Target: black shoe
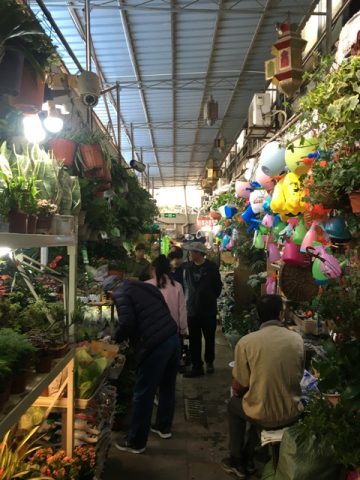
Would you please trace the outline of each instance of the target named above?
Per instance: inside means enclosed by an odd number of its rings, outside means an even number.
[[[257,470],[256,466],[255,465],[253,460],[248,460],[246,464],[246,473],[249,475],[253,475]]]
[[[214,367],[212,363],[207,363],[206,368],[206,373],[209,374],[213,374],[214,372]]]
[[[146,447],[141,448],[135,447],[133,444],[132,446],[126,437],[124,440],[117,442],[115,442],[114,447],[121,451],[124,451],[136,454],[140,454],[144,452],[145,452]]]
[[[204,375],[204,371],[202,367],[200,368],[192,368],[192,370],[188,372],[185,372],[183,376],[186,378],[192,378],[199,377]]]
[[[232,462],[230,458],[226,458],[221,461],[221,465],[223,469],[226,473],[233,474],[237,476],[237,478],[244,479],[246,478],[246,472],[244,467],[240,465],[236,465]]]

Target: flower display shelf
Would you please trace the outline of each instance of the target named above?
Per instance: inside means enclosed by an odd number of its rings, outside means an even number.
[[[73,404],[74,408],[82,410],[87,409],[91,401],[95,398],[103,386],[109,374],[110,363],[103,373],[99,382],[99,384],[91,397],[87,399],[79,399],[75,398]],[[54,403],[54,396],[40,396],[34,401],[34,406],[44,407],[48,407],[52,405],[54,409],[62,409],[67,408],[68,398],[66,397],[58,398]]]
[[[76,237],[73,235],[53,235],[31,234],[2,233],[1,233],[0,234],[0,247],[8,247],[14,249],[22,248],[47,247],[74,246],[76,245]]]
[[[69,406],[72,405],[73,400],[71,395],[73,382],[74,356],[74,350],[72,349],[64,357],[57,360],[50,373],[42,374],[33,374],[29,380],[27,389],[25,393],[20,395],[11,395],[9,400],[5,406],[3,413],[0,414],[0,438],[2,438],[5,434],[31,406],[35,404],[37,399],[45,388],[65,369],[67,368],[68,374],[67,373],[68,389],[70,392],[65,408],[69,409]],[[71,412],[68,412],[68,421],[72,423],[72,417]],[[70,440],[70,445],[67,441],[67,447],[72,448],[72,443]]]

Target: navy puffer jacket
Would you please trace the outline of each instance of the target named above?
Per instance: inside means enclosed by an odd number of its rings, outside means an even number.
[[[139,364],[144,361],[149,354],[159,345],[173,335],[177,334],[178,329],[175,321],[172,317],[162,294],[158,288],[153,285],[133,280],[125,280],[118,289],[113,292],[113,299],[117,309],[119,321],[114,336],[115,341],[120,342],[124,340],[129,339],[132,345],[134,346]]]

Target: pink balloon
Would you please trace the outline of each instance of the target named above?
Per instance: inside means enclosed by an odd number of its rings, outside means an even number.
[[[274,180],[270,177],[263,173],[263,171],[259,168],[258,168],[255,175],[255,179],[265,190],[269,191],[273,189],[275,184]]]
[[[249,182],[237,180],[235,183],[235,192],[238,197],[245,198],[249,198],[250,192],[251,191],[246,189],[250,188],[250,184]]]

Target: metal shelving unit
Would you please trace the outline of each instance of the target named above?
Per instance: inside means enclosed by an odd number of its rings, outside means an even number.
[[[66,369],[67,375],[58,394],[61,394],[67,387],[67,395],[64,406],[63,423],[63,447],[65,448],[67,455],[71,456],[73,451],[74,439],[73,433],[74,417],[74,350],[72,349],[69,353],[59,360],[48,374],[40,375],[34,375],[25,394],[20,396],[12,396],[7,404],[11,409],[7,411],[5,406],[5,414],[0,414],[0,439],[13,426],[26,411],[29,407],[33,405],[46,387],[62,372]],[[68,314],[70,319],[75,308],[76,296],[76,268],[77,238],[76,234],[67,236],[55,235],[23,234],[4,233],[0,233],[0,247],[7,247],[13,250],[31,248],[36,248],[67,247],[67,251],[69,258],[68,299],[67,303],[68,309]],[[49,409],[53,406],[49,404]]]

